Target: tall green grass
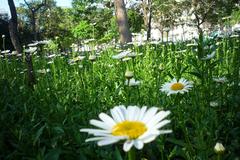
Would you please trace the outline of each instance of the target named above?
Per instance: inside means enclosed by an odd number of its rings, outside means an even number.
[[[141,46],[132,45],[128,46],[132,51],[142,55],[136,57],[128,61],[115,60],[111,57],[118,53],[115,47],[109,48],[102,52],[95,62],[88,61],[88,56],[96,52],[85,53],[86,57],[83,61],[79,61],[72,65],[68,65],[68,60],[79,53],[70,54],[66,56],[57,56],[53,58],[46,58],[44,51],[40,57],[33,55],[33,63],[36,74],[37,82],[32,91],[27,85],[27,79],[26,66],[22,59],[11,57],[0,59],[0,113],[1,126],[0,135],[0,159],[69,159],[103,159],[108,160],[126,158],[121,149],[121,145],[117,144],[105,147],[99,147],[94,143],[84,143],[87,135],[79,132],[80,128],[87,127],[89,120],[96,117],[101,112],[105,112],[118,104],[146,106],[154,106],[171,111],[171,127],[174,133],[158,138],[155,142],[145,145],[143,150],[138,152],[140,156],[150,160],[161,159],[172,159],[205,160],[218,158],[213,148],[217,142],[221,142],[227,150],[222,156],[223,159],[232,159],[240,157],[238,151],[240,147],[240,130],[239,126],[240,114],[240,72],[240,43],[238,38],[229,38],[218,40],[204,40],[202,46],[203,50],[200,58],[198,47],[187,47],[186,42],[179,43],[153,44],[148,43]],[[168,96],[160,91],[161,85],[175,77],[179,78],[183,77],[193,82],[193,88],[188,93]],[[130,87],[125,85],[126,80],[124,76],[126,70],[134,71],[134,78],[142,81],[139,86]],[[226,77],[227,81],[223,83],[214,82],[213,78]],[[215,56],[208,60],[200,59],[213,52],[216,52]],[[50,68],[50,72],[44,73],[36,72],[38,70]],[[214,102],[219,105],[210,106]],[[49,60],[54,62],[49,64]]]

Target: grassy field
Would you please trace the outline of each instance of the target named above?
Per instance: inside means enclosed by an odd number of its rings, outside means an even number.
[[[0,134],[0,159],[35,159],[39,160],[46,159],[52,160],[59,159],[81,159],[100,160],[127,159],[126,153],[122,149],[122,143],[101,147],[92,142],[86,143],[84,139],[89,138],[89,134],[78,132],[82,128],[89,127],[89,120],[97,118],[98,114],[102,112],[109,114],[110,109],[118,105],[131,105],[157,107],[161,110],[171,110],[169,118],[172,122],[167,126],[174,131],[170,134],[161,135],[152,143],[145,144],[143,149],[135,151],[140,157],[150,160],[164,159],[185,160],[214,160],[218,158],[223,159],[236,160],[240,158],[239,152],[240,144],[240,130],[239,126],[240,112],[240,42],[238,37],[219,39],[205,39],[203,45],[190,42],[178,43],[147,43],[143,45],[129,45],[124,49],[132,52],[122,59],[118,59],[120,52],[122,56],[124,51],[114,46],[100,52],[72,53],[65,54],[52,51],[43,50],[33,54],[33,61],[34,71],[37,81],[33,91],[27,84],[27,67],[24,62],[24,57],[8,56],[0,58],[0,123],[1,127]],[[183,78],[192,83],[192,88],[188,92],[168,95],[160,90],[166,82],[170,82],[174,78],[178,79]],[[129,86],[125,75],[126,71],[132,71],[134,79],[140,81],[134,86]],[[220,155],[214,152],[214,147],[217,142],[222,143],[226,151]]]

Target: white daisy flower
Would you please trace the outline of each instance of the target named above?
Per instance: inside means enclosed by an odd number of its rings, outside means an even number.
[[[197,47],[199,45],[196,43],[190,43],[185,45],[188,47]]]
[[[91,124],[99,128],[97,129],[80,129],[80,132],[86,132],[95,136],[95,137],[87,139],[86,138],[86,142],[96,141],[99,146],[109,145],[117,142],[121,140],[127,140],[124,142],[123,149],[127,153],[134,145],[138,150],[143,149],[144,143],[148,143],[156,139],[156,137],[162,134],[172,133],[172,130],[159,130],[164,126],[170,122],[170,120],[163,119],[170,114],[170,111],[159,111],[158,113],[158,108],[154,107],[148,109],[146,106],[140,108],[137,106],[128,106],[127,108],[123,105],[119,105],[121,106],[117,106],[110,110],[111,116],[104,113],[100,113],[99,116],[100,120],[96,120],[94,119],[90,120],[90,124]]]
[[[209,60],[213,58],[215,56],[216,52],[212,52],[211,54],[208,54],[204,57],[200,59],[202,60]]]
[[[228,82],[227,78],[225,77],[215,77],[217,78],[213,78],[213,82],[214,81],[218,83],[223,83]]]
[[[127,58],[123,58],[122,61],[128,61],[133,59],[130,57],[125,57]]]
[[[217,107],[219,105],[217,101],[211,101],[210,104],[211,107]]]
[[[11,53],[10,52],[10,50],[5,50],[0,52],[3,54]]]
[[[134,72],[128,70],[125,72],[125,76],[128,80],[129,79],[133,78],[134,74]]]
[[[125,85],[132,86],[136,86],[140,85],[141,81],[136,80],[133,78],[129,79],[131,80],[126,80],[125,83]]]
[[[38,42],[33,42],[35,43],[31,43],[26,46],[30,47],[36,47],[38,44]]]
[[[238,38],[240,36],[236,34],[229,36],[232,38]]]
[[[56,57],[56,54],[51,54],[47,56],[45,57],[47,58],[52,58]]]
[[[38,44],[45,45],[50,43],[52,41],[48,40],[41,40],[43,41],[38,41]]]
[[[89,58],[89,60],[93,62],[94,61],[95,61],[97,57],[95,56],[97,55],[90,55]]]
[[[175,77],[172,81],[168,82],[167,82],[164,84],[162,86],[160,90],[163,92],[165,92],[168,96],[172,94],[176,94],[179,93],[183,94],[183,93],[187,92],[193,87],[192,82],[187,81],[186,79],[182,78],[178,81],[177,81]]]
[[[215,153],[220,154],[224,153],[225,149],[223,145],[222,144],[222,143],[217,142],[214,148]]]
[[[37,73],[45,74],[51,71],[50,70],[49,68],[46,69],[41,69],[37,70]]]
[[[33,53],[37,51],[37,47],[31,47],[27,49],[25,49],[26,54],[27,53]]]
[[[49,62],[46,63],[48,64],[53,64],[53,61],[49,61]]]
[[[85,59],[85,56],[78,56],[72,59],[69,59],[68,62],[70,64],[74,64],[79,61],[81,61]]]
[[[113,59],[122,59],[128,56],[129,53],[130,55],[131,51],[129,50],[125,51],[123,51],[116,55],[112,56]]]

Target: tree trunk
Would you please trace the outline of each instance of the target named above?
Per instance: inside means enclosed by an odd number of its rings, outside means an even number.
[[[11,18],[9,24],[9,30],[11,39],[14,46],[14,47],[18,53],[18,54],[22,53],[22,47],[19,40],[18,35],[17,24],[17,15],[15,5],[13,1],[14,0],[8,0],[8,2],[11,14]],[[28,82],[29,86],[33,89],[33,85],[36,83],[34,74],[33,69],[32,59],[30,54],[26,54],[26,60],[28,68]]]
[[[128,18],[127,19],[127,14],[124,2],[124,0],[115,0],[114,2],[115,6],[115,10],[116,18],[118,26],[120,38],[120,43],[123,44],[129,42],[133,41],[132,40],[132,36],[131,33],[129,29]]]
[[[36,23],[36,16],[34,11],[32,11],[32,17],[31,21],[33,36],[35,41],[37,41],[37,36]]]
[[[152,17],[152,13],[151,0],[148,1],[149,9],[149,15],[147,29],[147,39],[148,41],[151,37],[151,27]]]
[[[28,84],[31,89],[34,89],[34,85],[36,84],[36,81],[34,73],[33,65],[32,61],[32,57],[30,53],[25,53],[26,56],[25,59],[27,63],[28,73]]]
[[[10,9],[11,14],[11,18],[9,22],[9,31],[11,40],[14,47],[18,54],[22,53],[22,47],[20,43],[18,35],[17,22],[17,14],[14,2],[13,0],[8,0],[8,4]]]
[[[148,7],[147,0],[143,0],[142,3],[143,15],[144,25],[147,29],[148,23]]]

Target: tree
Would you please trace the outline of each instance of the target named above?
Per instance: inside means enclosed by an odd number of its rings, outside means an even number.
[[[124,2],[123,0],[114,0],[115,8],[116,21],[117,21],[119,33],[120,39],[120,43],[123,44],[129,42],[133,41],[132,40],[132,37],[129,27],[128,21],[127,14]]]
[[[147,32],[147,39],[148,41],[151,37],[151,31],[152,15],[152,0],[143,0],[141,5],[142,5],[143,12],[144,18],[144,25],[146,26]]]
[[[11,40],[14,47],[18,54],[22,53],[22,47],[20,41],[19,42],[18,32],[17,25],[18,27],[17,15],[16,8],[13,0],[8,0],[8,4],[10,9],[11,14],[11,18],[9,22],[9,31]]]
[[[236,7],[236,5],[234,5],[238,3],[238,0],[184,0],[176,5],[181,6],[182,10],[189,12],[189,16],[194,15],[195,19],[192,21],[195,23],[199,33],[199,35],[202,31],[202,26],[204,23],[208,23],[212,25],[218,24],[221,21],[222,17],[229,16]]]
[[[29,3],[25,0],[24,1],[30,11],[31,15],[31,21],[32,31],[34,36],[34,40],[37,40],[37,35],[36,20],[37,20],[36,15],[39,10],[43,7],[46,6],[47,2],[47,0],[41,1],[40,3],[38,2],[33,3],[35,2],[33,2]]]

